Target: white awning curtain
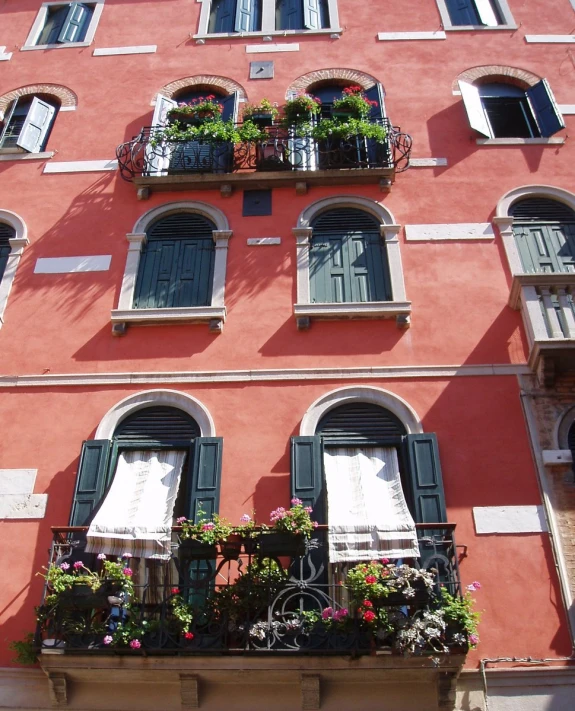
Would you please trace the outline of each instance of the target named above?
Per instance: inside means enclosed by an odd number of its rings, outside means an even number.
[[[124,553],[129,553],[131,557],[166,559],[170,558],[170,545],[173,510],[180,481],[185,452],[173,450],[157,451],[125,451],[120,453],[115,475],[107,496],[89,527],[86,551],[120,556]]]
[[[367,560],[407,558],[420,557],[414,521],[407,507],[401,484],[396,448],[371,448],[338,448],[325,451],[324,462],[328,507],[328,529],[329,559],[332,563]]]

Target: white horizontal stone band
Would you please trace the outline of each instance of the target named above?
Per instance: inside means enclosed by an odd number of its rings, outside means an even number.
[[[0,469],[0,495],[6,495],[29,494],[33,493],[34,486],[37,474],[37,469]]]
[[[561,104],[557,106],[559,110],[563,115],[571,115],[575,114],[575,104]]]
[[[53,158],[54,152],[45,152],[35,153],[19,152],[17,153],[12,153],[0,154],[0,161],[5,162],[11,161],[28,160],[41,160]]]
[[[406,241],[440,241],[444,240],[448,241],[457,240],[493,240],[495,236],[491,223],[456,223],[452,224],[432,224],[410,225],[405,226]]]
[[[254,382],[271,381],[358,380],[408,378],[437,378],[532,375],[532,372],[527,364],[485,364],[481,365],[407,366],[333,368],[272,369],[219,371],[130,372],[104,373],[90,373],[0,376],[0,387],[10,388],[17,387],[39,387],[99,385],[108,385],[160,383]]]
[[[514,533],[542,533],[548,530],[542,506],[531,506],[474,507],[473,512],[477,534]]]
[[[104,160],[78,161],[57,161],[46,164],[42,173],[50,174],[57,173],[96,172],[102,172],[115,171],[119,165],[116,159],[106,159]]]
[[[97,255],[93,256],[64,257],[52,258],[39,258],[36,262],[34,273],[39,274],[55,274],[85,272],[95,272],[106,271],[109,269],[111,261],[111,255]]]
[[[273,44],[262,44],[246,45],[246,53],[263,53],[286,52],[297,52],[300,48],[299,43],[282,44],[277,43]]]
[[[441,157],[432,157],[430,158],[414,158],[410,159],[409,163],[410,167],[428,167],[447,166],[447,158]]]
[[[0,519],[33,519],[44,518],[46,509],[48,494],[22,494],[20,495],[8,495],[0,496]]]
[[[163,308],[112,310],[111,314],[113,323],[150,323],[175,322],[188,323],[209,321],[213,319],[225,320],[226,315],[226,311],[225,307],[215,306],[205,306],[201,307],[181,307]]]
[[[565,142],[565,138],[561,137],[550,137],[546,138],[484,138],[476,139],[476,143],[479,145],[553,145],[562,144]]]
[[[157,45],[149,45],[145,46],[128,46],[122,47],[100,48],[95,49],[92,56],[111,56],[120,55],[141,54],[156,53],[157,49]]]
[[[575,35],[525,35],[525,41],[528,43],[548,43],[552,44],[557,43],[575,43]]]
[[[378,41],[389,41],[422,40],[446,40],[446,33],[443,31],[415,31],[413,32],[382,32],[378,33]]]
[[[278,245],[281,244],[281,237],[263,237],[261,238],[247,238],[247,245],[251,246]]]

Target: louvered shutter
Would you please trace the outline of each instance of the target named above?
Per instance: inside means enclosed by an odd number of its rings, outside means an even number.
[[[376,233],[361,235],[350,235],[347,241],[347,247],[349,251],[351,282],[351,300],[355,302],[384,301],[391,300],[391,290],[389,272],[387,265],[387,260],[384,260],[384,247],[380,235]]]
[[[477,13],[479,16],[480,23],[488,27],[494,27],[499,26],[500,22],[491,0],[474,0]]]
[[[342,303],[350,300],[350,282],[349,267],[346,271],[344,252],[344,237],[340,235],[323,235],[312,238],[310,249],[310,277],[311,303]]]
[[[370,113],[370,119],[376,121],[385,117],[385,112],[384,93],[382,85],[378,82],[364,92],[365,96],[371,101],[376,101],[378,105],[372,106]]]
[[[492,138],[492,131],[484,109],[479,90],[477,87],[467,82],[459,81],[458,83],[464,105],[468,118],[471,127],[488,138]]]
[[[526,94],[530,102],[534,114],[540,130],[541,136],[545,137],[549,137],[566,127],[548,82],[546,79],[543,79],[527,90]]]
[[[237,92],[235,92],[223,98],[218,98],[219,103],[222,103],[223,109],[221,116],[222,120],[226,121],[230,119],[237,121],[238,106],[238,102],[239,98]]]
[[[276,29],[281,30],[297,30],[303,28],[303,9],[302,0],[279,0],[276,15]]]
[[[320,0],[303,0],[303,24],[306,29],[321,29],[322,25],[321,21]]]
[[[208,518],[219,511],[219,505],[222,461],[223,437],[199,437],[194,440],[193,461],[190,479],[188,484],[186,508],[185,515],[191,520],[195,521],[200,510]]]
[[[16,145],[32,153],[41,152],[54,116],[56,112],[56,108],[46,102],[34,97],[32,101],[22,128],[16,141]]]
[[[83,41],[86,33],[87,28],[91,15],[91,9],[80,3],[75,2],[70,4],[68,12],[63,24],[57,40],[59,43],[78,42]]]
[[[111,448],[111,442],[107,440],[88,440],[83,442],[79,464],[70,520],[70,526],[85,526],[89,524],[93,513],[101,501],[105,491]]]
[[[37,40],[36,45],[56,44],[69,11],[69,7],[66,5],[48,13],[46,22]]]
[[[166,175],[170,164],[171,152],[171,145],[162,140],[157,146],[146,145],[145,153],[146,159],[146,171],[149,176],[161,176]],[[176,107],[178,102],[162,95],[158,93],[156,100],[152,121],[151,138],[158,132],[168,124],[168,120],[167,115],[170,109]]]
[[[445,500],[437,440],[437,436],[433,432],[423,434],[407,434],[404,439],[405,454],[408,465],[407,477],[410,483],[409,491],[405,492],[411,504],[410,509],[416,523],[442,523],[447,522]]]
[[[260,30],[259,10],[259,0],[237,0],[235,22],[235,32],[251,32]]]
[[[480,25],[480,20],[473,0],[445,0],[452,24],[457,26],[462,25]]]
[[[11,248],[9,239],[15,237],[15,231],[11,226],[0,222],[0,282],[1,282],[7,263]]]

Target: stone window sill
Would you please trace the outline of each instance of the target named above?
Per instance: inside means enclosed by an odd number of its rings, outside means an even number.
[[[565,143],[565,137],[551,137],[549,138],[480,138],[476,139],[477,145],[560,145]]]
[[[400,302],[386,301],[382,302],[319,303],[299,304],[294,304],[294,313],[299,329],[309,328],[310,319],[369,319],[395,318],[399,327],[406,327],[410,326],[411,302]]]
[[[271,37],[289,37],[305,35],[323,35],[340,34],[344,31],[340,28],[336,28],[332,29],[328,28],[319,30],[277,30],[269,32],[260,31],[256,32],[232,33],[194,34],[192,39],[200,40],[223,39],[247,39]]]
[[[493,26],[475,25],[469,25],[447,26],[443,28],[446,32],[469,31],[482,31],[480,32],[489,31],[514,31],[518,29],[518,26],[515,24],[508,24],[504,25]]]
[[[112,310],[111,315],[113,334],[118,335],[124,334],[128,325],[167,325],[197,323],[208,323],[210,331],[221,333],[226,317],[226,308],[222,306],[205,306],[201,307],[190,307],[168,308],[148,309]]]
[[[19,51],[46,50],[54,49],[86,47],[90,46],[91,42],[82,41],[84,42],[72,42],[52,44],[36,45],[26,45],[21,47]]]
[[[45,160],[50,159],[54,156],[55,152],[51,151],[47,152],[32,153],[26,152],[16,151],[14,152],[0,152],[0,161],[8,161],[31,160]]]

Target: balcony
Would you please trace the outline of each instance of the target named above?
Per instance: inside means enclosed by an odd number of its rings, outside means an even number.
[[[390,124],[388,119],[376,121],[388,131],[385,143],[378,143],[374,139],[357,136],[341,139],[316,140],[308,136],[296,136],[292,129],[281,126],[267,126],[265,140],[238,142],[240,143],[179,140],[164,140],[160,128],[144,127],[136,137],[116,148],[121,177],[137,187],[139,199],[145,199],[154,191],[167,191],[197,189],[220,189],[223,196],[230,196],[235,187],[256,189],[293,186],[298,194],[304,194],[310,186],[356,183],[379,183],[383,191],[388,191],[396,174],[408,169],[412,138]]]
[[[522,274],[514,275],[509,304],[516,309],[521,309],[529,345],[529,365],[545,386],[552,387],[556,375],[566,369],[572,364],[575,353],[575,307],[573,299],[573,289],[575,285],[575,273],[559,272],[555,273]]]
[[[334,655],[406,655],[401,633],[424,620],[426,615],[442,609],[441,587],[457,598],[461,593],[453,524],[417,524],[421,559],[409,562],[415,570],[435,570],[432,584],[425,588],[419,580],[412,583],[411,595],[395,593],[373,604],[375,622],[353,600],[353,592],[346,582],[345,570],[326,564],[323,553],[327,526],[319,527],[316,537],[307,544],[304,555],[288,555],[288,549],[265,552],[252,541],[231,541],[216,552],[205,552],[174,543],[171,561],[143,561],[135,570],[129,593],[119,592],[117,580],[105,577],[95,592],[83,585],[68,589],[55,601],[54,588],[46,590],[35,639],[44,667],[63,666],[53,655],[126,655],[135,656],[166,655]],[[99,564],[94,555],[82,553],[86,528],[55,528],[50,563],[57,566],[81,560],[94,571]],[[449,624],[436,639],[432,637],[410,652],[430,657],[466,654],[467,644]]]

